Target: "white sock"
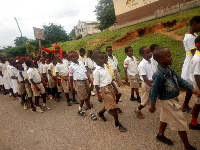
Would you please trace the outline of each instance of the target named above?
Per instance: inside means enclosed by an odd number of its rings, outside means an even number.
[[[12,96],[12,93],[10,91],[9,95]]]
[[[80,112],[82,109],[82,107],[80,105],[78,109]]]
[[[46,105],[46,103],[43,103],[44,108]]]

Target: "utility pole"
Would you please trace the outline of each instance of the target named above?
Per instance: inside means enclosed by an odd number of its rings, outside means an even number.
[[[23,42],[24,43],[25,43],[26,50],[29,55],[28,47],[27,49],[26,41],[24,41],[22,33],[20,27],[16,18],[15,16],[14,18],[16,22],[21,35]]]

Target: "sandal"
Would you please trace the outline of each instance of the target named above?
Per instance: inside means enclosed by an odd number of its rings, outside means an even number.
[[[85,112],[81,110],[78,110],[78,114],[81,116],[86,116]]]
[[[91,119],[93,120],[97,120],[97,118],[95,114],[93,112],[91,115]]]

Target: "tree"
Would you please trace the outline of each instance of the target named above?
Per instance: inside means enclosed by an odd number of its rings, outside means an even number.
[[[96,7],[95,11],[97,18],[98,21],[100,21],[100,25],[97,26],[97,28],[101,30],[105,29],[109,27],[115,23],[116,23],[116,18],[114,9],[114,5],[112,0],[99,0],[99,2],[97,6]]]
[[[24,36],[20,36],[22,37],[16,37],[15,41],[14,39],[14,44],[17,46],[19,46],[26,42],[27,40],[28,42],[28,38]]]
[[[72,39],[74,36],[75,38],[75,29],[73,28],[69,34],[69,38]]]
[[[62,26],[61,25],[57,26],[59,25],[55,25],[52,23],[51,22],[48,26],[46,25],[43,26],[45,35],[45,40],[47,43],[45,44],[50,44],[59,42],[63,42],[68,40],[68,37],[66,32]]]

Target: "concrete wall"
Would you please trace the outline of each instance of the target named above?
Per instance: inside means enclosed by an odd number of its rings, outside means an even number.
[[[144,6],[139,8],[125,13],[117,16],[117,23],[116,25],[109,28],[111,30],[115,30],[129,26],[143,22],[154,19],[169,15],[175,13],[186,10],[192,8],[200,6],[200,0],[161,0]]]

